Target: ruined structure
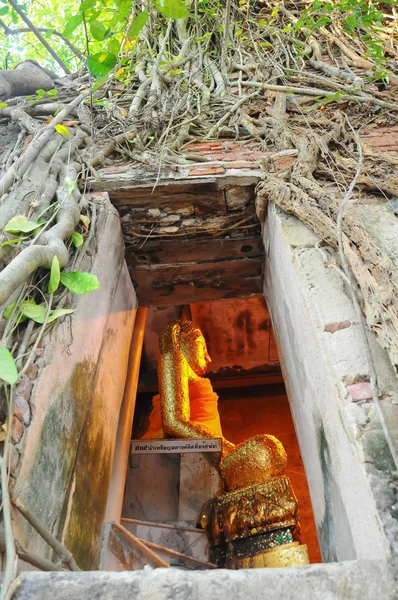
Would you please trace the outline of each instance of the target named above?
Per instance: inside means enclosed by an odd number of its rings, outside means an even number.
[[[260,597],[266,587],[269,598],[386,598],[394,596],[394,564],[398,538],[396,494],[397,384],[397,297],[398,228],[396,218],[398,143],[395,53],[389,52],[390,84],[380,91],[370,73],[375,66],[358,43],[352,50],[329,27],[312,36],[298,73],[290,67],[290,55],[301,58],[295,39],[287,35],[258,66],[247,53],[230,63],[228,81],[218,90],[220,70],[207,63],[204,85],[216,92],[195,114],[183,96],[174,111],[172,101],[183,80],[163,75],[163,99],[144,69],[138,69],[130,91],[111,81],[95,92],[109,105],[89,105],[86,78],[58,82],[58,100],[9,98],[7,107],[0,108],[2,225],[0,293],[4,347],[13,352],[19,374],[17,384],[1,398],[9,456],[1,461],[3,484],[9,469],[11,508],[5,486],[6,577],[14,579],[11,537],[15,537],[20,571],[38,566],[63,573],[23,573],[16,585],[15,599],[63,597],[79,592],[79,597],[174,597],[180,592],[192,597]],[[144,518],[126,515],[127,496],[139,469],[133,458],[128,468],[134,415],[136,432],[146,414],[135,411],[136,393],[157,393],[150,340],[158,336],[165,319],[178,318],[181,307],[202,319],[201,328],[218,323],[237,335],[218,339],[218,363],[212,379],[220,390],[245,378],[253,384],[284,381],[311,498],[310,509],[322,558],[309,566],[220,573],[207,561],[189,554],[188,563],[201,572],[167,568],[184,554],[143,536]],[[55,255],[63,272],[96,274],[101,286],[80,297],[64,286],[48,292]],[[185,28],[166,25],[172,52],[190,51]],[[162,480],[174,503],[175,472],[197,483],[182,458]],[[266,37],[298,19],[286,9],[277,14]],[[169,518],[169,531],[175,521],[192,521],[188,503],[178,498],[177,518],[184,509],[185,519]],[[68,573],[64,570],[99,570],[95,573]],[[32,317],[32,300],[42,311]],[[109,572],[139,567],[135,573]],[[254,343],[260,356],[246,352]],[[165,569],[142,570],[145,564]]]

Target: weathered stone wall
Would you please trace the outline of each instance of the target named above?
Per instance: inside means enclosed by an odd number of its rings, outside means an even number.
[[[76,313],[56,325],[46,337],[37,353],[37,358],[17,388],[12,437],[14,444],[11,457],[15,493],[74,554],[78,565],[84,569],[97,568],[99,549],[120,406],[124,389],[130,344],[136,310],[135,295],[124,259],[124,247],[118,214],[111,205],[106,194],[96,194],[90,198],[96,205],[95,231],[84,259],[78,270],[95,272],[101,284],[101,289],[70,299]],[[51,551],[36,533],[16,514],[17,538],[27,549],[51,557]]]
[[[373,600],[377,598],[385,600],[396,598],[396,589],[391,571],[385,563],[373,561],[352,561],[338,564],[321,564],[302,567],[275,569],[257,569],[233,571],[223,570],[195,571],[185,571],[178,569],[147,569],[139,571],[120,573],[99,572],[93,573],[27,573],[23,575],[20,587],[14,596],[15,600],[84,600],[200,600],[208,599],[221,600],[228,598],[235,600],[264,600],[363,600]]]
[[[398,524],[394,510],[396,490],[392,480],[393,462],[370,395],[369,374],[364,342],[348,289],[338,270],[332,266],[336,255],[331,249],[317,246],[319,239],[296,219],[270,206],[264,232],[266,256],[265,293],[279,350],[286,385],[310,488],[312,502],[322,554],[325,561],[342,561],[356,559],[376,559],[389,556],[392,547],[397,550]],[[379,377],[381,404],[388,424],[396,440],[398,428],[398,394],[396,377],[386,354],[373,339],[372,348]]]

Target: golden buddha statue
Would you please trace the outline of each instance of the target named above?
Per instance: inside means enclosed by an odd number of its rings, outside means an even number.
[[[221,567],[240,568],[275,566],[292,566],[308,564],[307,546],[300,544],[300,531],[298,519],[298,504],[288,477],[284,474],[288,458],[281,442],[271,435],[258,435],[236,446],[223,437],[217,406],[218,397],[213,390],[209,379],[203,377],[211,360],[207,351],[206,342],[200,329],[191,321],[180,319],[166,326],[159,338],[161,356],[158,364],[159,386],[159,395],[154,398],[149,428],[143,438],[166,437],[197,439],[222,438],[222,452],[219,467],[227,492],[207,502],[201,512],[197,523],[205,530],[211,545],[211,560]]]
[[[149,419],[149,428],[143,439],[161,438],[165,437],[197,439],[222,438],[222,456],[228,455],[236,446],[223,438],[217,405],[218,397],[213,390],[209,379],[203,377],[211,360],[207,350],[206,342],[200,329],[191,321],[180,319],[167,325],[160,335],[159,342],[161,355],[158,366],[159,394],[153,398],[153,409]]]

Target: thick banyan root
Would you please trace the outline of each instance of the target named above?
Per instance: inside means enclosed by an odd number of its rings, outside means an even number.
[[[3,102],[11,97],[20,96],[24,96],[34,94],[39,88],[45,91],[49,91],[54,88],[54,81],[59,78],[49,70],[42,67],[36,62],[31,60],[27,60],[19,64],[12,70],[4,70],[0,71],[0,101]]]

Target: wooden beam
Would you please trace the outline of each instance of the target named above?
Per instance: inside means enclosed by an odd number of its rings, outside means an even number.
[[[155,265],[175,263],[198,262],[216,262],[261,257],[264,251],[261,235],[252,235],[238,238],[222,239],[187,239],[182,242],[180,238],[169,240],[147,240],[144,245],[140,244],[128,246],[125,253],[127,265],[131,267],[141,267],[145,265]]]
[[[217,567],[215,564],[204,561],[184,554],[170,549],[155,543],[147,541],[142,539],[141,541],[149,548],[161,552],[163,552],[173,558],[177,559],[204,569],[216,569]]]
[[[121,517],[121,521],[124,522],[129,523],[134,525],[151,527],[164,528],[175,531],[182,531],[192,533],[201,534],[205,534],[205,530],[197,528],[188,526],[183,526],[170,524],[166,523],[161,523],[152,521],[148,521],[137,519]]]
[[[124,212],[126,208],[143,208],[147,209],[154,208],[158,208],[161,210],[168,208],[177,212],[180,206],[184,208],[191,207],[194,213],[198,215],[215,214],[226,214],[226,206],[225,193],[223,190],[209,191],[204,190],[200,185],[201,189],[200,193],[193,192],[175,193],[160,193],[157,189],[152,195],[132,196],[129,190],[121,190],[116,193],[110,193],[110,198],[115,207]]]
[[[196,178],[177,180],[172,179],[158,181],[154,180],[148,182],[136,180],[123,182],[122,178],[120,175],[116,180],[106,181],[92,181],[89,187],[94,190],[105,187],[112,201],[124,198],[134,198],[145,197],[150,198],[157,195],[190,193],[197,195],[220,190],[216,178]]]
[[[111,522],[111,526],[112,530],[118,537],[123,539],[124,542],[138,550],[145,555],[148,560],[156,567],[165,568],[170,568],[170,565],[160,557],[150,548],[146,546],[140,538],[138,538],[121,525],[115,522]]]
[[[226,299],[248,297],[262,294],[262,274],[263,262],[261,258],[194,264],[178,264],[158,266],[154,268],[147,266],[140,268],[130,268],[130,273],[137,296],[139,306],[159,306],[188,304],[196,302],[212,301]]]
[[[249,170],[245,169],[239,169],[227,170],[225,174],[212,177],[205,176],[199,177],[189,177],[187,173],[186,175],[176,174],[176,179],[169,178],[164,178],[159,181],[157,177],[157,173],[150,173],[151,178],[148,177],[149,169],[145,169],[147,177],[142,178],[142,169],[122,169],[117,167],[102,169],[97,172],[98,179],[88,181],[90,192],[103,191],[108,192],[111,197],[114,195],[123,194],[127,192],[141,196],[143,189],[147,195],[152,195],[153,190],[163,191],[167,193],[181,193],[203,185],[208,186],[206,191],[217,190],[221,190],[230,185],[236,185],[243,186],[256,185],[261,179],[263,174],[260,169]]]

